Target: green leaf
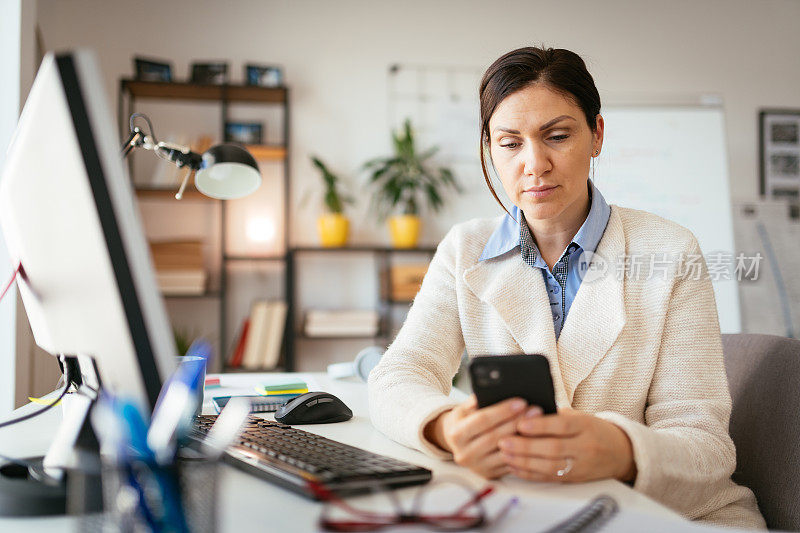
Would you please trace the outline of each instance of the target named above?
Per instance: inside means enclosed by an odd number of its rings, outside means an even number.
[[[421,162],[431,157],[436,154],[439,150],[439,146],[434,146],[422,153],[417,159]]]
[[[339,186],[340,180],[338,176],[329,170],[325,164],[317,156],[311,156],[312,163],[321,173],[321,175],[325,189],[323,200],[330,212],[335,213],[342,213],[343,209],[343,198]]]
[[[368,181],[375,191],[371,203],[381,218],[399,208],[405,213],[418,214],[422,199],[434,211],[438,211],[444,204],[442,188],[451,188],[458,192],[462,192],[451,170],[445,167],[434,167],[426,164],[438,151],[438,146],[432,146],[418,153],[415,143],[414,131],[410,120],[406,119],[398,130],[391,132],[392,147],[394,152],[392,156],[368,160],[362,167],[370,172]]]

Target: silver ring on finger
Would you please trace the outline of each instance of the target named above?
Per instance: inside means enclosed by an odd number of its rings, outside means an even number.
[[[566,476],[572,469],[574,465],[574,459],[571,457],[565,457],[565,466],[561,469],[557,470],[556,475],[557,476],[562,478]]]

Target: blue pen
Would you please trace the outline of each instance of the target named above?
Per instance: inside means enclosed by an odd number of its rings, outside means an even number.
[[[152,531],[156,532],[161,530],[160,525],[147,503],[145,491],[137,479],[135,475],[131,461],[126,461],[124,465],[124,469],[126,476],[128,485],[132,487],[136,491],[138,499],[138,509],[141,514]]]
[[[140,502],[144,517],[149,521],[148,515],[157,522],[145,499],[145,493],[134,472],[131,459],[141,461],[141,464],[152,471],[160,492],[164,507],[164,521],[171,526],[170,530],[182,533],[189,532],[180,495],[180,488],[177,478],[156,462],[154,451],[147,444],[148,429],[144,418],[136,405],[131,402],[123,400],[116,400],[115,404],[117,412],[127,427],[129,450],[132,454],[132,458],[127,456],[125,462],[129,476],[129,480],[140,495]]]
[[[131,451],[134,452],[134,456],[142,459],[146,461],[150,461],[154,458],[153,454],[147,444],[147,429],[148,425],[137,406],[128,401],[119,399],[115,402],[117,405],[117,409],[121,417],[124,421],[128,430],[128,440]]]
[[[123,420],[121,405],[108,391],[102,391],[91,413],[91,420],[96,434],[101,444],[102,453],[114,461],[122,483],[126,483],[134,489],[137,495],[137,507],[138,511],[144,519],[151,531],[160,531],[160,526],[152,512],[147,504],[145,492],[135,477],[131,462],[135,447],[131,442],[131,425],[127,420]]]

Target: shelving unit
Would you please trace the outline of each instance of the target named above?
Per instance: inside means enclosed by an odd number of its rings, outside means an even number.
[[[173,82],[168,83],[123,79],[119,81],[118,106],[118,121],[123,141],[129,135],[128,118],[135,110],[136,101],[144,99],[166,101],[201,101],[218,103],[220,108],[220,139],[224,139],[224,125],[229,119],[229,105],[240,103],[275,105],[282,107],[282,132],[283,144],[246,145],[246,147],[258,162],[270,161],[283,163],[283,235],[285,247],[289,242],[289,200],[290,196],[289,149],[289,89],[285,87],[272,88],[242,85],[207,85]],[[254,255],[228,254],[226,227],[228,208],[227,202],[207,198],[192,187],[187,187],[182,202],[193,201],[212,202],[219,205],[219,257],[215,257],[219,270],[219,290],[210,290],[200,295],[164,295],[169,299],[214,299],[218,300],[219,328],[218,335],[220,352],[217,367],[226,358],[230,347],[227,333],[228,319],[228,267],[232,262],[245,261],[285,264],[285,288],[290,287],[290,254],[270,255]],[[294,333],[292,321],[288,319],[284,333],[282,369],[290,370],[294,368]],[[175,201],[176,188],[144,187],[136,187],[137,196],[141,199]],[[288,307],[287,316],[292,316],[292,298],[288,290],[284,296]],[[133,178],[133,158],[128,158],[128,164]],[[156,123],[158,117],[152,117]]]
[[[337,248],[313,247],[292,247],[288,249],[287,292],[292,302],[298,301],[294,280],[296,276],[295,267],[299,255],[310,254],[370,254],[375,256],[377,260],[377,274],[381,283],[377,304],[379,315],[379,324],[378,334],[374,336],[308,336],[304,334],[302,324],[298,327],[291,326],[299,332],[297,337],[304,340],[317,341],[374,340],[390,340],[394,325],[392,320],[391,311],[392,306],[403,305],[408,306],[412,301],[397,300],[391,299],[391,259],[393,255],[423,254],[432,257],[437,247],[420,247],[404,249],[381,246],[361,246],[348,246]],[[291,315],[288,322],[292,322],[297,318]]]
[[[286,87],[272,88],[232,85],[213,86],[188,83],[164,83],[122,79],[119,85],[118,116],[122,140],[128,137],[128,118],[135,110],[136,100],[187,101],[201,101],[218,103],[220,107],[221,131],[220,138],[224,138],[224,125],[229,117],[229,106],[238,102],[282,106],[284,144],[246,145],[247,150],[260,162],[265,161],[281,162],[283,166],[283,208],[284,254],[250,254],[228,253],[226,226],[228,202],[210,199],[192,187],[187,187],[182,202],[210,202],[219,209],[219,256],[214,258],[220,271],[219,288],[196,295],[165,295],[166,299],[195,301],[214,300],[218,302],[218,333],[220,352],[219,362],[226,359],[231,348],[227,332],[229,321],[229,266],[240,263],[252,263],[264,266],[276,264],[284,265],[283,280],[283,296],[287,305],[287,316],[282,346],[282,357],[278,367],[264,370],[292,371],[296,368],[295,339],[317,341],[340,341],[360,339],[389,339],[393,332],[392,307],[407,306],[412,302],[391,298],[390,261],[394,255],[419,254],[431,256],[435,253],[436,247],[421,247],[410,249],[396,249],[386,246],[353,246],[338,248],[328,248],[308,246],[290,247],[289,209],[290,189],[289,158],[289,92]],[[296,270],[300,256],[310,254],[358,254],[370,254],[376,257],[381,284],[376,305],[380,318],[378,336],[329,336],[321,337],[305,336],[301,327],[297,327],[295,307],[297,301]],[[140,199],[164,201],[166,205],[173,205],[176,188],[138,186],[135,191]],[[242,370],[224,367],[219,363],[217,369],[228,371],[259,371],[255,369]],[[133,177],[133,159],[129,157],[128,162]]]

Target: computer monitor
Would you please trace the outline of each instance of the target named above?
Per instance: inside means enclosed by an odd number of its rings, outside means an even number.
[[[97,387],[95,367],[103,387],[139,402],[144,409],[153,409],[162,384],[175,364],[176,349],[164,305],[157,284],[131,184],[123,161],[96,58],[89,50],[47,55],[42,63],[23,110],[0,177],[0,224],[13,262],[21,263],[25,276],[17,283],[37,345],[52,354],[77,355],[84,381]],[[84,422],[86,413],[71,416],[67,413],[59,436],[45,459],[47,467],[59,466],[70,450],[65,450],[76,437],[77,428],[63,427]]]

